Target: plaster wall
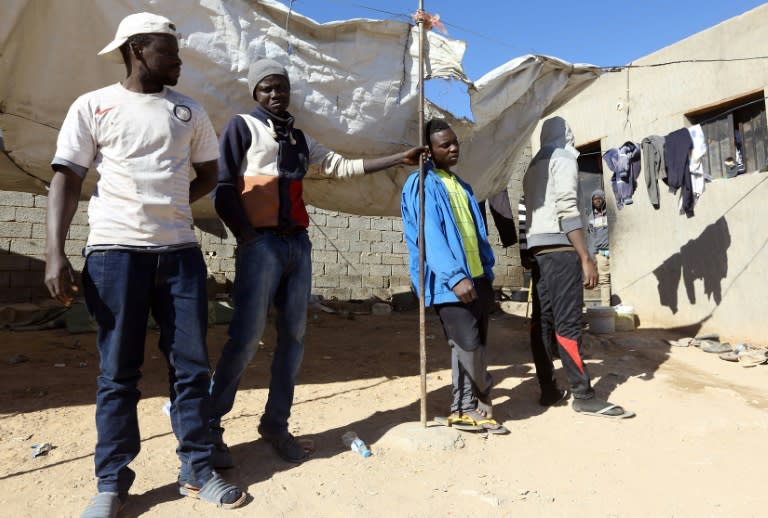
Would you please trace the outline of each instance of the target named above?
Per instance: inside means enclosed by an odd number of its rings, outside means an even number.
[[[698,332],[718,332],[726,340],[766,343],[768,331],[765,314],[768,296],[768,173],[746,174],[730,180],[720,179],[708,183],[691,219],[679,213],[677,198],[660,182],[660,208],[655,210],[649,200],[642,171],[633,204],[618,211],[610,185],[611,170],[604,166],[604,182],[608,196],[611,245],[612,290],[624,303],[634,306],[642,327],[692,327]],[[640,66],[676,62],[661,66],[624,69],[606,74],[555,113],[570,122],[578,145],[600,140],[602,152],[630,140],[638,143],[648,135],[664,135],[691,124],[685,115],[757,92],[765,94],[768,83],[768,67],[765,59],[742,60],[747,57],[768,56],[768,44],[763,29],[768,23],[768,3],[631,63]],[[534,153],[539,149],[539,130],[531,140]]]

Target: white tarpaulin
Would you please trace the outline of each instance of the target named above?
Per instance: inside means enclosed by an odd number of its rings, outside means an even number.
[[[292,83],[291,111],[299,127],[326,146],[352,158],[381,156],[418,144],[418,28],[403,22],[359,19],[319,24],[271,0],[112,0],[3,0],[0,16],[0,124],[5,150],[0,156],[0,189],[43,193],[52,173],[49,164],[54,153],[57,132],[71,102],[81,94],[121,80],[125,69],[95,55],[113,37],[119,21],[127,14],[146,10],[170,17],[182,34],[182,77],[176,88],[204,105],[218,131],[233,114],[252,111],[254,104],[248,93],[245,79],[250,61],[267,56],[287,65]],[[590,65],[574,65],[549,57],[528,55],[511,61],[480,78],[470,89],[471,107],[475,121],[452,121],[462,141],[462,157],[457,169],[481,200],[505,188],[515,162],[540,118],[557,108],[597,78],[600,70]],[[317,207],[365,215],[399,215],[399,191],[412,167],[395,169],[350,180],[331,180],[308,177],[305,188],[307,202]],[[470,84],[461,67],[465,43],[428,33],[427,77],[459,78]],[[213,215],[209,199],[194,204],[197,216]],[[92,191],[97,175],[89,172],[83,194],[87,197]],[[441,108],[430,105],[430,113],[445,114]]]

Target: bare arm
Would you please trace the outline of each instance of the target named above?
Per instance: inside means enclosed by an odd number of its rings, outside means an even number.
[[[414,147],[406,151],[394,154],[388,156],[370,159],[364,159],[363,164],[364,170],[366,174],[383,170],[398,165],[417,165],[419,160],[419,155],[423,153],[427,153],[427,147]]]
[[[196,178],[190,184],[189,200],[190,204],[196,201],[210,192],[216,187],[218,176],[218,165],[216,160],[194,164],[192,165],[196,173]]]
[[[598,278],[596,265],[592,257],[588,252],[583,228],[579,228],[565,234],[575,249],[581,260],[583,275],[583,284],[586,289],[593,289],[597,284],[597,278]]]
[[[74,215],[77,209],[82,185],[82,178],[67,167],[58,165],[50,185],[46,222],[46,256],[45,283],[52,297],[58,300],[67,306],[71,304],[78,290],[75,281],[74,272],[66,255],[64,247],[67,233]]]

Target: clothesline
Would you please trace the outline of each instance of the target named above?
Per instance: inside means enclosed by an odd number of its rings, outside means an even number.
[[[768,56],[752,56],[748,57],[720,58],[696,58],[676,60],[658,63],[634,65],[630,63],[626,65],[600,66],[599,69],[604,72],[611,73],[620,72],[626,69],[652,68],[672,65],[689,63],[693,64],[704,63],[733,62],[768,59]],[[456,24],[449,23],[442,19],[442,23],[446,26],[483,39],[497,45],[524,51],[525,53],[540,54],[537,50],[522,47],[491,37],[484,33],[478,32]],[[410,22],[412,21],[412,14],[395,12],[377,7],[370,6],[356,2],[344,0],[329,0],[335,3],[340,3],[401,19]],[[288,0],[292,7],[296,0]]]
[[[731,62],[754,60],[768,59],[768,56],[754,56],[750,57],[722,58],[688,59],[649,64],[635,65],[631,64],[618,66],[600,67],[602,71],[610,73],[617,72],[627,69],[652,68],[678,64],[691,63],[708,63]]]
[[[768,97],[761,97],[744,103],[733,107],[718,113],[718,114],[706,119],[699,122],[697,124],[703,125],[748,106],[761,102],[764,102]],[[579,157],[584,157],[597,155],[601,155],[604,153],[601,151],[596,151],[594,152],[584,153],[580,153]]]

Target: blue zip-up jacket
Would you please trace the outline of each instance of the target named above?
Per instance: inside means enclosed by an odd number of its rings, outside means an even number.
[[[465,254],[463,241],[458,229],[447,191],[442,181],[432,170],[433,164],[429,161],[426,165],[425,190],[425,305],[460,302],[451,289],[464,278],[472,278]],[[418,192],[419,170],[409,176],[403,188],[401,199],[401,209],[405,239],[409,252],[409,268],[412,283],[418,294],[419,265],[418,260],[418,230],[419,202]],[[492,269],[494,262],[494,255],[486,234],[481,212],[470,186],[457,177],[467,194],[477,233],[480,257],[485,276],[491,283],[494,277]]]

